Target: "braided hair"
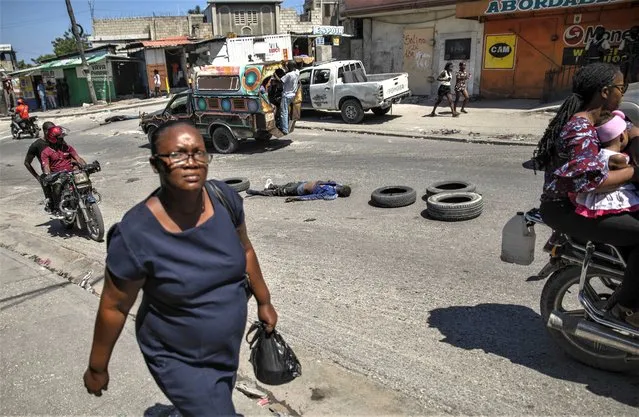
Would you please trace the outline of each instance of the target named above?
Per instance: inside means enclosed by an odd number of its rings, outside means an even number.
[[[536,162],[538,167],[542,168],[547,167],[552,161],[557,140],[563,128],[573,115],[580,111],[585,110],[585,108],[591,101],[603,88],[612,84],[616,75],[619,71],[618,67],[612,64],[606,63],[593,63],[579,69],[573,77],[573,81],[572,94],[563,102],[556,115],[550,122],[537,146],[533,158]]]

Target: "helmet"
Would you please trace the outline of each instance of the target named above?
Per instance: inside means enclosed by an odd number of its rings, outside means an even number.
[[[55,126],[55,124],[54,123],[50,121],[43,122],[42,129],[45,134],[45,136],[50,128]]]
[[[24,104],[24,100],[22,98],[18,98],[17,100],[17,104],[21,105]]]
[[[52,126],[54,127],[50,127],[47,131],[46,136],[47,141],[54,144],[58,142],[58,140],[63,138],[65,136],[65,132],[64,131],[61,127],[57,126]]]

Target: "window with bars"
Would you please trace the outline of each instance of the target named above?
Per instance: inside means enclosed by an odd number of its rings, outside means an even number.
[[[258,24],[258,12],[253,10],[247,11],[235,11],[233,17],[234,15],[234,25],[254,25]]]

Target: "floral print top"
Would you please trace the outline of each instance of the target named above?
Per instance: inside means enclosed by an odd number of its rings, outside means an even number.
[[[455,91],[462,91],[466,89],[467,87],[467,81],[469,77],[469,74],[465,71],[457,71],[456,74],[456,78]]]
[[[545,173],[545,181],[541,198],[542,202],[548,201],[567,200],[572,193],[589,192],[594,190],[608,177],[608,169],[605,163],[597,158],[601,147],[595,128],[589,120],[583,117],[574,116],[564,126],[555,144],[555,156]]]

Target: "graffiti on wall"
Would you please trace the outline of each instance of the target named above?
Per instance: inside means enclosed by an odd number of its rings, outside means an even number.
[[[403,57],[404,61],[404,67],[412,67],[415,69],[423,69],[430,68],[432,59],[430,40],[428,37],[428,33],[421,30],[407,30],[404,32],[403,43],[404,53]]]

